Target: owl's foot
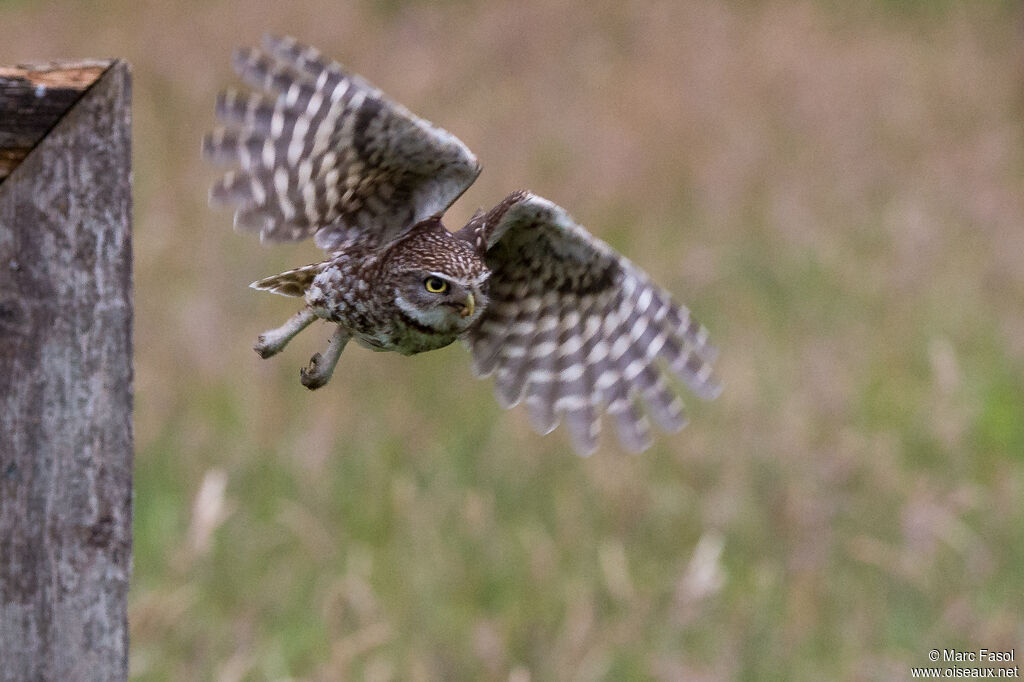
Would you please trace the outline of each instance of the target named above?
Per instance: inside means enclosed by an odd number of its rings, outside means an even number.
[[[350,337],[348,333],[342,328],[338,327],[332,337],[324,353],[315,353],[311,358],[308,366],[300,370],[300,382],[309,389],[314,390],[321,387],[327,383],[331,377],[342,352]]]
[[[312,310],[308,307],[293,316],[284,325],[260,334],[253,348],[260,357],[266,359],[280,352],[287,345],[290,340],[314,321],[316,317]]]
[[[310,390],[314,390],[321,387],[327,383],[332,373],[324,371],[324,365],[323,356],[319,353],[315,353],[311,358],[307,367],[300,369],[300,379],[302,384]]]

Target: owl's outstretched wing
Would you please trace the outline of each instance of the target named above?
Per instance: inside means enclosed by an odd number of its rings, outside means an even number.
[[[327,60],[318,51],[290,39],[265,36],[261,50],[239,50],[234,55],[235,70],[256,92],[227,91],[218,98],[217,115],[224,124],[203,140],[203,152],[208,159],[240,165],[211,187],[211,202],[236,205],[235,227],[259,232],[264,241],[296,241],[316,234],[317,245],[333,251],[354,240],[384,243],[395,238],[417,222],[444,211],[469,187],[481,170],[474,154],[456,137],[409,112],[359,76],[347,74],[338,63]]]
[[[560,206],[527,192],[516,192],[489,213],[475,218],[458,234],[486,252],[486,263],[492,271],[489,281],[489,304],[482,318],[464,337],[474,357],[474,371],[483,376],[496,375],[496,396],[506,408],[525,400],[534,427],[543,434],[553,430],[564,415],[576,451],[587,455],[596,448],[602,408],[613,416],[620,441],[630,450],[642,450],[650,445],[649,425],[639,402],[663,429],[674,432],[686,424],[681,401],[666,379],[671,375],[685,382],[696,395],[710,400],[721,390],[711,371],[714,351],[708,344],[708,331],[637,267],[575,222]]]

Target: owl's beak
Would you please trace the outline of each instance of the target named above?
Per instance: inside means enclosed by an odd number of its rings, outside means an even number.
[[[474,297],[472,293],[468,293],[466,298],[464,302],[462,311],[460,312],[460,316],[464,318],[472,316],[475,308],[475,301]]]

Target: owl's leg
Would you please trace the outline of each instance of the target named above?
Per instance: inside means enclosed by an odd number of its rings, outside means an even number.
[[[280,352],[287,345],[290,340],[314,321],[317,317],[308,306],[293,316],[283,325],[259,335],[254,349],[260,357],[266,359]]]
[[[313,390],[323,386],[329,381],[341,354],[350,337],[349,333],[339,325],[331,338],[326,349],[323,354],[317,353],[311,357],[309,365],[300,371],[301,383],[309,389]]]

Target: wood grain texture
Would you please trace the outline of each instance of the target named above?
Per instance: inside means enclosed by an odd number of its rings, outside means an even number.
[[[90,61],[58,62],[10,67],[0,67],[0,174],[0,182],[15,168],[28,153],[111,64],[110,60]]]
[[[45,136],[0,187],[0,680],[124,680],[128,669],[127,596],[131,566],[132,370],[131,176],[130,171],[130,73],[127,63],[115,61]]]

